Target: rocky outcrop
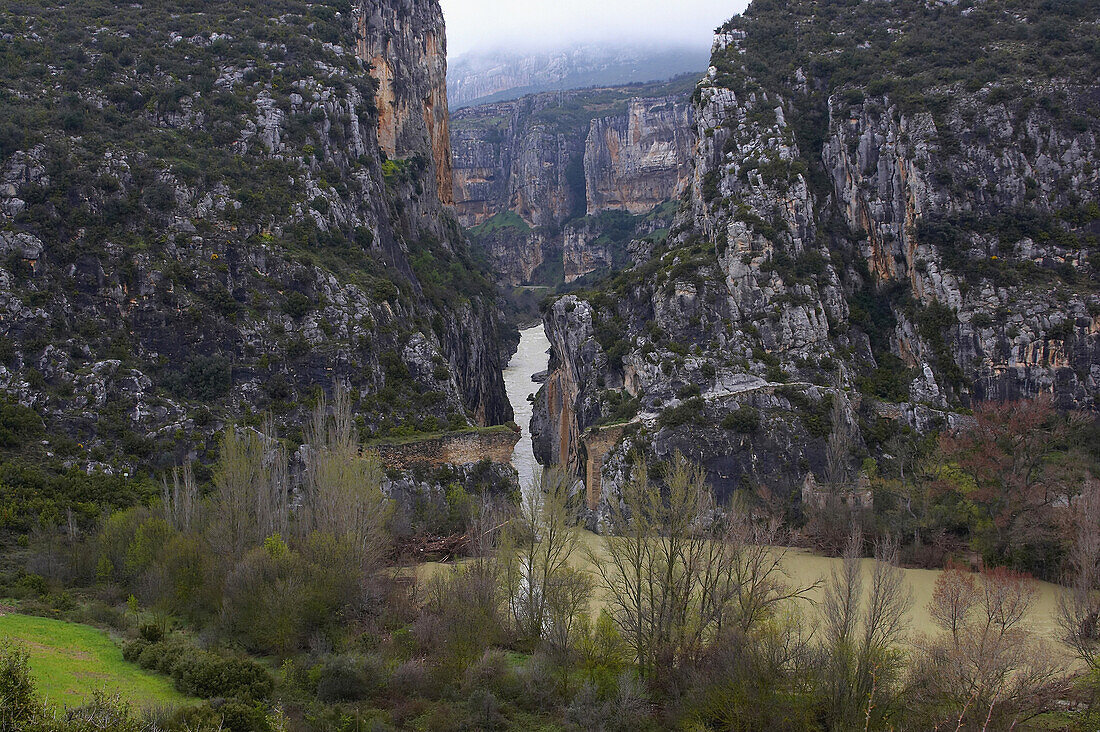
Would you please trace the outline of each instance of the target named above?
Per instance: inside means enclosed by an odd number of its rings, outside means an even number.
[[[636,264],[581,300],[564,297],[547,310],[544,324],[553,347],[548,383],[535,400],[537,455],[546,462],[564,464],[586,483],[594,526],[605,516],[634,453],[665,457],[678,449],[704,466],[720,497],[740,487],[798,502],[800,485],[841,469],[852,479],[860,457],[882,455],[884,437],[904,426],[923,431],[959,422],[959,413],[979,400],[1051,395],[1064,407],[1093,408],[1100,385],[1100,279],[1095,260],[1100,229],[1100,121],[1095,108],[1094,58],[1084,51],[1096,11],[1042,17],[1079,53],[1071,64],[1039,62],[1049,47],[1033,25],[1038,8],[1021,13],[995,0],[968,9],[944,4],[932,15],[919,0],[898,0],[873,17],[847,11],[819,15],[813,3],[752,6],[717,34],[711,69],[695,93],[695,150],[689,194],[666,243],[635,251]],[[921,57],[920,73],[895,59],[890,44],[955,36],[981,40],[955,49],[1005,64],[1007,78],[968,77],[970,66],[942,53]],[[860,45],[852,60],[840,60],[843,35],[880,33],[893,41]],[[598,428],[609,421],[627,421],[615,446],[607,447]],[[827,460],[828,438],[840,432],[847,447],[844,461]],[[995,40],[1004,37],[1031,50],[1026,62]],[[584,453],[592,439],[599,443],[597,466]],[[773,43],[778,28],[789,34],[780,49]]]
[[[439,468],[449,465],[472,465],[484,460],[499,465],[509,465],[514,447],[519,439],[519,433],[505,426],[491,430],[480,430],[439,435],[418,439],[376,442],[370,445],[370,449],[378,453],[386,466],[407,471],[417,466]]]
[[[270,18],[261,9],[217,8],[177,15],[156,9],[125,38],[105,32],[76,39],[83,61],[58,73],[83,78],[68,121],[41,111],[62,100],[46,85],[17,107],[3,102],[3,119],[16,121],[25,110],[54,122],[5,135],[0,154],[0,389],[39,412],[52,438],[47,457],[64,466],[159,469],[189,457],[210,458],[214,435],[231,419],[253,420],[270,411],[290,439],[298,439],[308,402],[339,379],[352,386],[360,434],[375,437],[504,423],[513,417],[503,388],[499,317],[492,283],[474,262],[460,226],[443,204],[450,192],[443,19],[435,0],[366,0],[347,14],[291,2]],[[20,41],[48,60],[67,50],[53,44],[59,13],[38,13]],[[168,54],[168,67],[131,63],[145,52]],[[204,78],[214,68],[217,75],[192,88],[173,76]],[[125,21],[110,16],[97,20],[105,28],[124,27]],[[287,45],[268,43],[273,28]],[[80,64],[100,69],[92,79]]]
[[[689,176],[691,111],[686,90],[675,96],[640,97],[645,91],[666,92],[687,86],[683,83],[538,95],[515,101],[460,110],[455,116],[452,137],[455,154],[455,201],[460,221],[472,228],[471,235],[491,256],[503,282],[510,284],[556,284],[629,262],[628,243],[669,227],[672,213],[666,209],[652,216],[654,209],[679,194]],[[600,217],[601,213],[618,210],[636,216],[634,220]]]

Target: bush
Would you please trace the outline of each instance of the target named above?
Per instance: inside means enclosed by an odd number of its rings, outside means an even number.
[[[247,659],[227,658],[195,648],[180,640],[153,642],[139,638],[122,647],[125,660],[136,663],[147,670],[153,670],[172,677],[177,688],[183,693],[207,699],[223,697],[234,697],[247,700],[262,700],[269,696],[274,686],[274,679],[260,664]]]
[[[356,701],[368,698],[378,691],[384,680],[384,671],[380,662],[375,657],[336,656],[324,663],[320,670],[316,693],[319,700],[326,703]]]
[[[29,669],[27,653],[17,647],[9,647],[0,651],[0,709],[0,729],[13,731],[29,727],[38,717],[42,710]]]
[[[232,697],[248,700],[265,700],[273,690],[274,682],[269,673],[258,663],[245,659],[223,658],[211,653],[201,653],[195,657],[183,657],[175,665],[173,672],[177,687],[184,693],[203,698]]]
[[[394,670],[389,682],[389,688],[392,694],[398,697],[407,698],[427,695],[430,691],[431,681],[428,670],[420,659],[413,659],[403,663]]]
[[[727,413],[723,418],[721,423],[722,429],[730,430],[745,434],[755,433],[759,428],[760,424],[760,414],[755,408],[748,406],[741,406],[737,410]]]
[[[221,715],[223,728],[228,732],[268,732],[273,729],[262,706],[233,699],[226,702],[217,708],[217,712]]]
[[[141,638],[150,643],[157,643],[163,640],[164,636],[164,629],[160,624],[154,623],[145,623],[140,626],[138,631]]]
[[[700,423],[703,417],[704,403],[701,397],[694,397],[675,407],[664,410],[661,414],[658,421],[661,427],[675,428],[689,424]]]

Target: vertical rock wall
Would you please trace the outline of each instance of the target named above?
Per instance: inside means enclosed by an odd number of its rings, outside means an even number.
[[[370,73],[377,83],[378,137],[379,145],[389,158],[401,159],[429,151],[435,174],[435,191],[442,204],[453,203],[449,117],[446,88],[447,64],[446,37],[442,11],[438,3],[424,0],[363,0],[359,6],[357,55],[370,65]]]

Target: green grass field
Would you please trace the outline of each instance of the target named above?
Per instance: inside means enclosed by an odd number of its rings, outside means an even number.
[[[51,705],[78,706],[99,690],[120,696],[139,708],[176,706],[194,701],[175,689],[170,679],[146,671],[124,660],[120,648],[102,631],[88,626],[44,618],[14,614],[0,614],[0,647],[8,648],[13,643],[25,648],[29,655],[29,663],[39,692]]]

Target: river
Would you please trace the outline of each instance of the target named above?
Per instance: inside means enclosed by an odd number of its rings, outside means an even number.
[[[507,395],[515,413],[515,422],[521,427],[521,438],[514,448],[512,464],[518,472],[520,488],[525,490],[534,483],[539,468],[534,457],[530,429],[533,405],[527,398],[539,388],[532,380],[533,376],[547,368],[549,344],[543,326],[539,324],[521,331],[518,350],[509,362],[503,374]]]
[[[531,486],[540,468],[534,459],[530,428],[533,406],[528,397],[539,388],[531,377],[547,368],[549,343],[542,325],[521,330],[518,350],[509,362],[503,374],[508,397],[515,413],[515,421],[521,428],[521,438],[514,448],[512,463],[518,472],[521,489],[525,491]],[[939,572],[931,570],[906,569],[903,574],[914,601],[906,617],[911,634],[936,632],[928,608]],[[1055,585],[1041,582],[1036,585],[1037,593],[1027,621],[1029,627],[1053,642],[1060,655],[1068,654],[1065,647],[1058,644],[1058,630],[1055,622],[1058,600],[1063,590]],[[784,559],[784,570],[793,583],[807,585],[824,580],[841,564],[839,559],[816,556],[806,551],[791,551]],[[580,551],[575,559],[580,567],[591,570],[589,556],[600,556],[603,539],[585,531],[581,538],[594,550],[592,554]],[[865,583],[870,581],[871,561],[865,560]],[[594,608],[602,607],[604,601],[599,592],[594,599]],[[810,594],[816,602],[821,600],[822,589],[818,588]],[[431,570],[435,565],[425,565],[425,570]],[[805,608],[812,612],[813,604]]]

